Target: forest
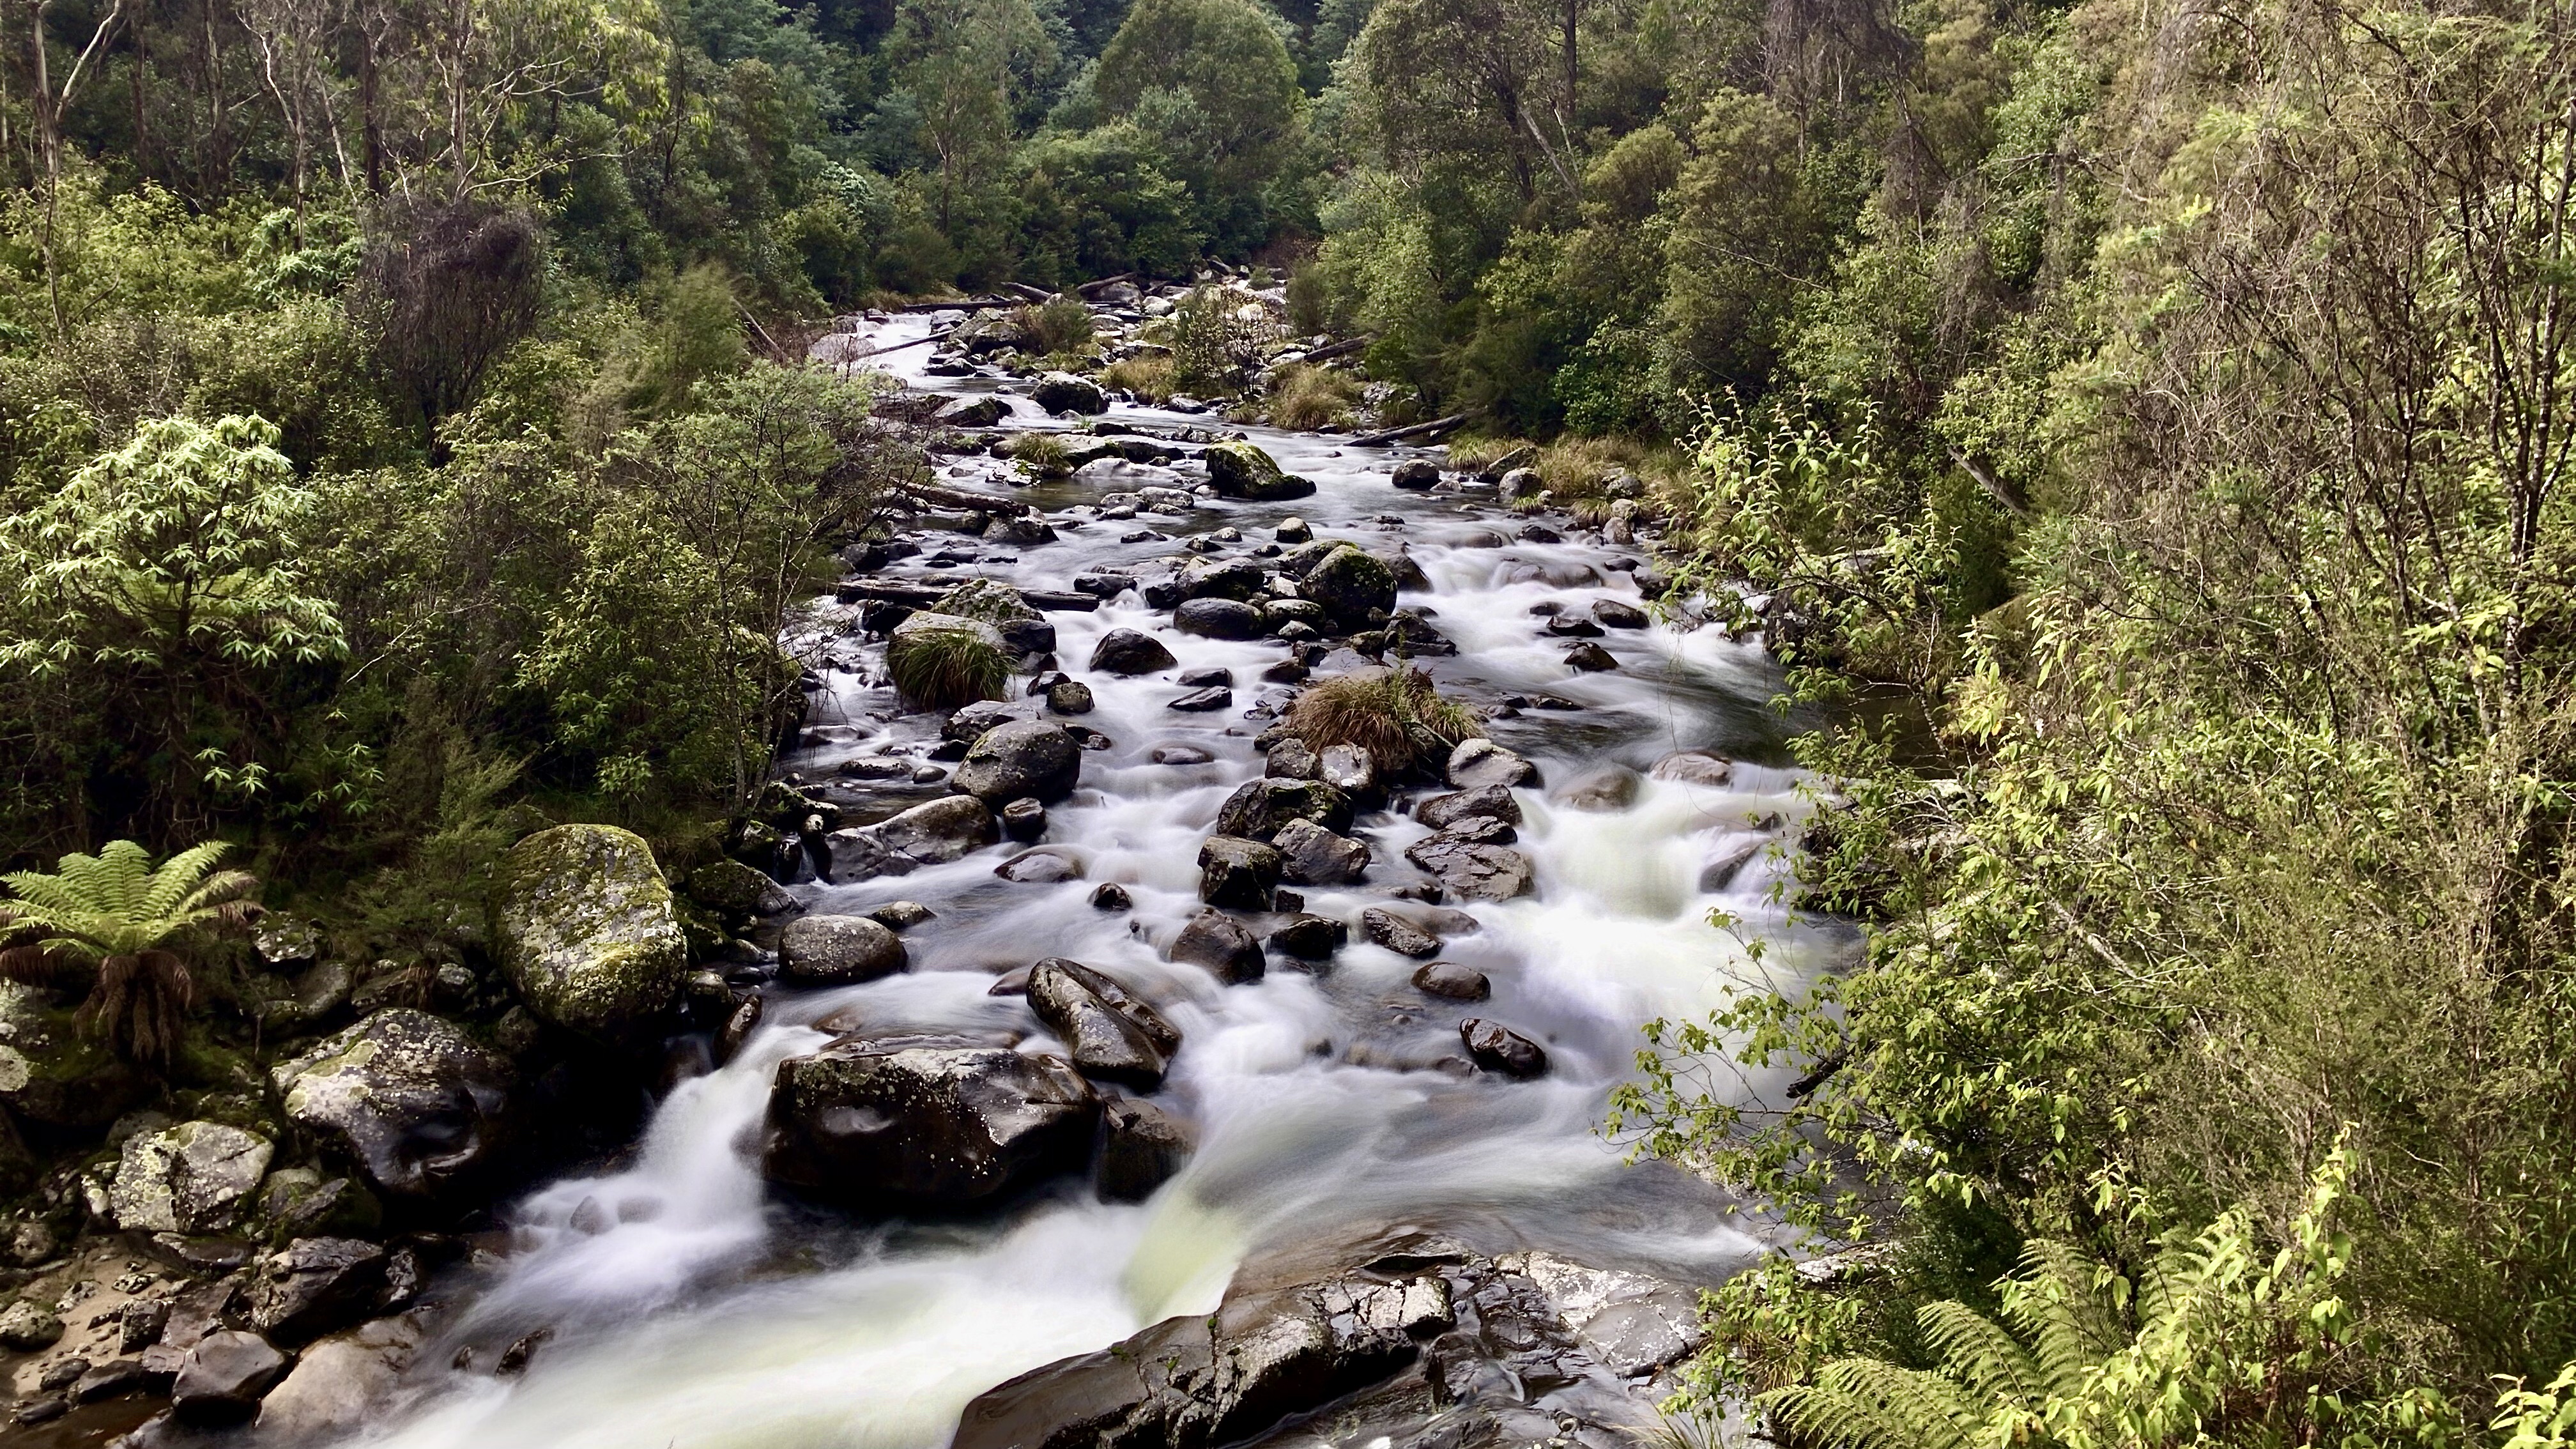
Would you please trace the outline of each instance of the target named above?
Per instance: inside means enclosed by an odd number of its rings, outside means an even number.
[[[1777,911],[1858,923],[1867,943],[1845,968],[1648,1022],[1599,1134],[1715,1183],[1804,1243],[1717,1286],[1664,1412],[1682,1449],[1757,1431],[1784,1445],[2569,1444],[2576,1436],[2576,526],[2561,485],[2576,449],[2576,11],[2540,0],[9,0],[0,17],[0,862],[12,867],[0,975],[71,1004],[144,1101],[262,1091],[261,1022],[287,990],[223,934],[235,896],[322,919],[378,1002],[425,1002],[492,951],[479,912],[528,832],[570,820],[633,830],[679,875],[769,812],[805,669],[778,630],[942,463],[857,373],[806,363],[842,316],[938,303],[1012,310],[1022,352],[1152,402],[1194,395],[1233,421],[1352,432],[1442,421],[1454,467],[1522,461],[1585,527],[1652,521],[1666,594],[1768,642],[1816,806]],[[29,1115],[0,1116],[0,1201],[67,1237],[109,1124]],[[1076,286],[1177,284],[1151,348],[1101,351]],[[1275,333],[1335,362],[1247,362],[1216,299],[1276,289]],[[1720,911],[1707,934],[1765,962],[1767,921]],[[54,927],[98,943],[82,962],[37,941]]]

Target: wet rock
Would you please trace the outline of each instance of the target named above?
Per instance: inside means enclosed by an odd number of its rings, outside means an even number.
[[[941,735],[944,740],[968,747],[984,734],[1005,724],[1035,720],[1038,716],[1037,707],[1024,699],[1016,701],[991,700],[972,702],[953,711],[941,725]]]
[[[1703,893],[1725,890],[1750,862],[1761,855],[1771,845],[1771,837],[1760,833],[1749,833],[1722,841],[1704,860],[1697,886]]]
[[[1338,834],[1349,829],[1354,818],[1348,798],[1325,781],[1266,777],[1240,785],[1221,806],[1215,825],[1216,833],[1267,842],[1290,820],[1302,819]]]
[[[1389,620],[1386,628],[1387,648],[1399,648],[1407,655],[1423,657],[1450,656],[1459,652],[1455,643],[1411,609],[1397,609]]]
[[[1026,795],[1049,803],[1069,796],[1079,779],[1081,749],[1063,729],[1052,724],[1030,721],[1003,725],[984,734],[970,748],[952,780],[953,787],[994,807]]]
[[[257,1428],[264,1441],[299,1443],[356,1431],[379,1413],[426,1337],[415,1315],[379,1319],[304,1348],[293,1369],[259,1402]]]
[[[1283,545],[1295,545],[1311,542],[1313,538],[1312,526],[1302,517],[1291,516],[1280,521],[1273,531],[1275,541]]]
[[[874,826],[835,831],[825,839],[829,879],[844,884],[885,876],[906,875],[922,866],[951,862],[999,840],[998,825],[990,808],[974,795],[953,795],[916,806]]]
[[[1107,411],[1107,399],[1101,388],[1089,380],[1067,372],[1048,372],[1039,379],[1031,394],[1038,406],[1052,414],[1094,415]]]
[[[287,1358],[259,1334],[225,1329],[206,1336],[186,1352],[171,1387],[173,1412],[180,1421],[203,1428],[242,1423],[258,1412],[262,1398],[287,1370]]]
[[[1372,942],[1398,954],[1416,958],[1435,956],[1441,947],[1440,940],[1404,918],[1381,908],[1371,907],[1362,912],[1362,930]]]
[[[1024,797],[1005,806],[1000,813],[1003,832],[1011,839],[1025,843],[1037,841],[1044,833],[1047,826],[1047,817],[1044,805],[1033,798]]]
[[[902,971],[907,966],[907,951],[895,932],[879,921],[863,916],[809,915],[791,922],[778,938],[782,977],[800,986],[834,986],[874,980]]]
[[[21,1299],[0,1311],[0,1346],[15,1352],[33,1353],[50,1347],[62,1338],[65,1326],[56,1314],[32,1300]]]
[[[1581,672],[1600,672],[1614,670],[1618,667],[1616,658],[1600,645],[1590,641],[1583,641],[1570,648],[1565,655],[1565,664]]]
[[[1209,597],[1248,603],[1258,602],[1268,594],[1269,573],[1261,564],[1251,558],[1200,559],[1190,563],[1171,581],[1176,592],[1171,595],[1171,603]],[[1159,607],[1154,592],[1148,590],[1148,603]]]
[[[1089,661],[1089,669],[1125,676],[1138,675],[1176,667],[1177,660],[1159,640],[1135,630],[1121,628],[1112,630],[1099,641]]]
[[[1090,1156],[1101,1103],[1083,1077],[1064,1059],[983,1046],[885,1045],[851,1037],[778,1065],[769,1104],[762,1167],[769,1180],[822,1197],[863,1207],[959,1210],[975,1207],[1052,1176],[1081,1169]]]
[[[936,919],[935,913],[920,903],[907,900],[899,900],[880,905],[866,912],[866,916],[891,930],[904,931]]]
[[[281,1342],[298,1343],[371,1317],[378,1297],[387,1285],[387,1254],[381,1246],[361,1240],[342,1238],[304,1238],[259,1261],[249,1292],[248,1315],[252,1327]]]
[[[1057,714],[1072,715],[1089,714],[1095,707],[1095,698],[1089,686],[1078,681],[1067,681],[1053,686],[1046,691],[1045,697],[1049,709]]]
[[[1540,784],[1539,772],[1531,762],[1489,739],[1473,738],[1461,742],[1451,752],[1445,768],[1446,779],[1455,789],[1468,790],[1486,786],[1525,787]]]
[[[1132,898],[1124,887],[1116,883],[1104,882],[1095,888],[1089,898],[1090,904],[1096,909],[1107,911],[1124,911],[1132,908]]]
[[[1569,615],[1559,615],[1548,620],[1545,631],[1549,637],[1587,639],[1602,637],[1604,631],[1599,625],[1589,620]]]
[[[1607,766],[1590,773],[1562,787],[1550,797],[1558,803],[1572,809],[1593,813],[1614,813],[1628,809],[1637,801],[1641,779],[1634,771],[1618,766]]]
[[[468,1196],[506,1143],[510,1066],[451,1023],[422,1012],[398,1008],[378,1012],[273,1070],[272,1081],[289,1120],[332,1154],[352,1164],[372,1191],[393,1199],[416,1202]]]
[[[230,1228],[264,1176],[274,1148],[267,1137],[212,1121],[190,1121],[162,1131],[138,1134],[126,1140],[108,1196],[117,1225],[130,1230],[200,1234],[220,1232]]]
[[[1371,861],[1371,849],[1365,844],[1336,833],[1303,818],[1291,818],[1277,830],[1272,842],[1283,862],[1282,878],[1290,884],[1339,885],[1361,881]]]
[[[987,542],[1023,547],[1031,547],[1056,541],[1058,536],[1055,530],[1041,518],[1027,515],[993,518],[978,536]],[[1012,630],[1006,626],[1002,631],[1007,642],[1011,640]],[[1045,626],[1045,637],[1052,639],[1052,626]],[[1013,647],[1026,652],[1026,647],[1014,642]]]
[[[1015,1378],[981,1395],[966,1407],[950,1449],[1202,1449],[1251,1438],[1291,1415],[1313,1410],[1416,1362],[1419,1343],[1456,1323],[1446,1282],[1434,1272],[1385,1279],[1357,1275],[1231,1296],[1215,1313],[1167,1319],[1102,1352],[1071,1358]]]
[[[1227,985],[1241,984],[1262,978],[1266,970],[1259,942],[1243,924],[1210,909],[1192,918],[1180,931],[1169,954],[1172,961],[1202,966]]]
[[[1535,1042],[1496,1023],[1478,1018],[1468,1018],[1459,1024],[1460,1037],[1475,1065],[1486,1071],[1519,1079],[1531,1079],[1545,1075],[1548,1069],[1546,1052]]]
[[[1308,479],[1285,474],[1267,453],[1248,442],[1228,441],[1211,445],[1203,455],[1212,485],[1219,496],[1264,502],[1306,497],[1316,492],[1316,485]]]
[[[930,421],[941,426],[983,428],[994,426],[1010,414],[1009,404],[1000,397],[987,394],[978,398],[953,400],[938,409]]]
[[[1396,488],[1411,491],[1429,491],[1437,486],[1441,476],[1438,465],[1426,459],[1412,459],[1398,466],[1393,472],[1391,483]]]
[[[1396,576],[1387,564],[1354,545],[1345,543],[1332,546],[1298,581],[1301,596],[1322,606],[1338,626],[1348,629],[1368,626],[1372,611],[1391,614],[1396,604]]]
[[[720,1067],[731,1061],[760,1024],[765,1013],[764,997],[750,993],[736,1004],[717,1033],[712,1052],[714,1064]]]
[[[1230,686],[1234,683],[1232,671],[1221,668],[1201,668],[1182,672],[1177,677],[1177,682],[1185,686],[1197,687]]]
[[[1482,818],[1496,820],[1508,825],[1521,823],[1522,813],[1510,789],[1501,784],[1489,784],[1424,800],[1414,811],[1415,819],[1435,830],[1448,830],[1465,821]]]
[[[1653,779],[1713,788],[1724,788],[1732,784],[1734,762],[1708,752],[1692,750],[1676,752],[1659,759],[1648,773]]]
[[[710,909],[734,918],[781,915],[796,909],[797,901],[768,874],[732,859],[720,859],[689,873],[684,887],[690,898]]]
[[[1190,1124],[1152,1103],[1130,1099],[1109,1103],[1104,1110],[1104,1135],[1098,1164],[1097,1185],[1101,1198],[1115,1202],[1142,1202],[1180,1170],[1196,1147],[1196,1135]]]
[[[1694,1290],[1637,1273],[1598,1269],[1536,1251],[1499,1260],[1498,1266],[1515,1270],[1539,1286],[1560,1319],[1592,1360],[1613,1374],[1628,1378],[1666,1367],[1697,1351],[1707,1340]]]
[[[1619,600],[1601,599],[1595,601],[1592,607],[1593,616],[1605,627],[1617,629],[1645,629],[1652,622],[1645,610]]]
[[[1231,691],[1221,686],[1199,689],[1169,701],[1166,708],[1182,712],[1203,713],[1225,709],[1231,705],[1233,698]]]
[[[1229,599],[1209,597],[1189,599],[1180,604],[1175,613],[1175,625],[1184,632],[1222,640],[1246,640],[1258,638],[1266,627],[1261,610],[1249,604]]]
[[[152,1088],[146,1077],[76,1028],[74,1006],[34,987],[0,979],[0,1101],[10,1113],[30,1123],[71,1132],[95,1133],[146,1097]]]
[[[1351,803],[1372,807],[1383,799],[1384,790],[1372,757],[1365,748],[1357,745],[1336,745],[1325,748],[1318,758],[1317,778],[1338,791]]]
[[[1019,884],[1051,884],[1080,879],[1084,873],[1083,861],[1066,846],[1047,846],[1024,851],[997,867],[994,872],[1000,878]]]
[[[1150,754],[1151,762],[1158,765],[1175,766],[1188,766],[1210,763],[1213,758],[1211,753],[1199,747],[1187,745],[1170,744],[1155,747]]]
[[[1030,972],[1026,992],[1033,1011],[1066,1043],[1074,1066],[1089,1077],[1151,1091],[1162,1082],[1171,1056],[1181,1045],[1181,1034],[1157,1010],[1112,977],[1062,957],[1039,961]]]
[[[1299,960],[1314,961],[1330,960],[1348,940],[1348,928],[1344,922],[1323,916],[1300,913],[1272,932],[1264,941],[1268,948]]]
[[[1271,745],[1266,753],[1265,775],[1270,778],[1311,780],[1317,778],[1320,766],[1316,753],[1301,740],[1290,738]]]
[[[89,1365],[72,1385],[69,1397],[77,1404],[93,1403],[142,1393],[167,1390],[176,1367],[153,1368],[140,1356],[120,1356]]]
[[[1529,857],[1504,845],[1480,843],[1437,834],[1406,849],[1407,859],[1437,877],[1446,893],[1460,900],[1507,900],[1530,892],[1535,886],[1535,867]]]
[[[1432,961],[1417,969],[1411,979],[1413,986],[1425,994],[1450,1000],[1481,1001],[1490,997],[1490,982],[1483,973],[1453,962]]]
[[[687,954],[670,891],[646,842],[631,832],[605,825],[562,825],[531,835],[514,846],[505,859],[493,918],[502,961],[522,1001],[540,1019],[611,1046],[634,1048],[658,1039],[687,969]]]
[[[1256,911],[1269,909],[1284,868],[1281,853],[1260,841],[1219,834],[1205,839],[1196,860],[1201,872],[1200,895],[1209,905]]]

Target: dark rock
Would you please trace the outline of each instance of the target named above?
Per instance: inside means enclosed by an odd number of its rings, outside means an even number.
[[[1257,501],[1275,501],[1310,496],[1317,490],[1310,480],[1285,474],[1267,453],[1248,442],[1228,441],[1211,445],[1203,455],[1211,483],[1219,496]]]
[[[1053,624],[1041,618],[1033,619],[1005,619],[996,623],[995,627],[1007,649],[1017,656],[1051,655],[1057,644],[1057,633]],[[998,522],[985,535],[993,539],[996,530],[1012,530],[1003,541],[1025,545],[1054,540],[1054,532],[1035,520],[1022,519]],[[1042,536],[1031,536],[1025,530],[1043,530]]]
[[[762,1167],[770,1180],[822,1197],[865,1207],[964,1209],[981,1204],[1058,1173],[1081,1169],[1091,1151],[1100,1102],[1082,1076],[1063,1059],[987,1047],[879,1044],[847,1038],[778,1065],[769,1104]]]
[[[999,397],[988,394],[977,398],[955,400],[941,407],[930,420],[941,426],[983,428],[994,426],[1010,413],[1009,403]]]
[[[1616,599],[1601,599],[1594,602],[1592,609],[1595,618],[1606,627],[1618,629],[1645,629],[1652,623],[1650,617],[1643,609]]]
[[[70,1397],[77,1404],[93,1403],[140,1393],[166,1391],[172,1380],[173,1370],[165,1368],[157,1371],[138,1356],[121,1356],[88,1366],[70,1388]]]
[[[935,912],[917,902],[906,900],[899,900],[883,904],[865,912],[866,916],[891,930],[904,931],[936,919]]]
[[[383,1248],[363,1240],[339,1238],[301,1238],[259,1262],[249,1294],[249,1321],[254,1328],[271,1338],[290,1343],[301,1342],[370,1317],[386,1282],[387,1256]]]
[[[1081,749],[1060,726],[1031,721],[1003,725],[986,733],[971,747],[952,780],[953,788],[995,807],[1025,795],[1050,803],[1069,796],[1079,779]]]
[[[1265,944],[1271,949],[1300,960],[1316,961],[1329,960],[1348,940],[1348,927],[1344,922],[1323,916],[1300,913],[1268,935]]]
[[[1529,1079],[1544,1076],[1549,1068],[1546,1053],[1538,1044],[1496,1023],[1478,1018],[1467,1018],[1459,1026],[1461,1039],[1475,1064],[1484,1070],[1518,1079]]]
[[[1436,955],[1442,945],[1439,939],[1405,919],[1381,908],[1371,907],[1362,912],[1362,929],[1371,941],[1398,954],[1420,959]]]
[[[1105,412],[1108,406],[1106,396],[1099,386],[1087,379],[1065,372],[1047,372],[1039,380],[1030,394],[1038,406],[1052,414],[1071,414],[1094,415]]]
[[[1303,819],[1337,834],[1349,830],[1354,816],[1348,799],[1339,790],[1320,780],[1265,777],[1239,786],[1221,806],[1215,825],[1216,833],[1269,842],[1289,820]]]
[[[1372,857],[1368,845],[1335,833],[1304,818],[1291,818],[1278,829],[1272,842],[1283,862],[1282,879],[1293,884],[1318,885],[1348,884],[1362,880]]]
[[[1315,780],[1319,772],[1319,762],[1313,750],[1301,740],[1290,738],[1271,745],[1266,752],[1265,776],[1270,778]]]
[[[1170,960],[1208,968],[1223,984],[1241,984],[1261,978],[1266,970],[1259,942],[1243,924],[1210,909],[1192,918],[1182,929],[1171,948]]]
[[[1175,601],[1215,598],[1251,603],[1261,601],[1267,592],[1270,573],[1257,562],[1249,558],[1200,559],[1187,565],[1175,579],[1178,589]]]
[[[1222,668],[1203,668],[1181,672],[1177,677],[1177,683],[1189,687],[1231,686],[1234,682],[1232,671]]]
[[[1175,625],[1184,632],[1222,640],[1247,640],[1259,637],[1265,627],[1261,610],[1252,605],[1224,598],[1197,598],[1183,601],[1175,611]]]
[[[945,864],[993,843],[1000,837],[996,820],[987,804],[971,795],[954,795],[918,805],[876,825],[833,832],[825,841],[829,879],[846,884],[879,877],[905,875],[925,865]]]
[[[1003,831],[1009,838],[1025,843],[1034,842],[1044,835],[1047,826],[1045,805],[1033,798],[1023,797],[1003,807],[1000,816]]]
[[[1019,701],[989,700],[972,702],[953,711],[941,725],[943,740],[969,745],[989,731],[1009,723],[1032,720],[1038,718],[1036,707],[1024,699]]]
[[[744,997],[734,1008],[717,1034],[712,1054],[715,1065],[721,1066],[733,1059],[760,1023],[764,1014],[764,999],[755,993]]]
[[[1279,684],[1300,684],[1312,674],[1306,666],[1294,660],[1282,660],[1265,667],[1260,676],[1264,682]],[[1293,622],[1278,631],[1283,641],[1315,637],[1315,631],[1306,625]],[[1300,631],[1292,636],[1291,630]]]
[[[376,1194],[416,1202],[469,1194],[506,1145],[511,1067],[444,1019],[404,1008],[376,1013],[273,1070],[272,1082],[289,1120],[328,1151],[353,1165]]]
[[[1210,905],[1256,911],[1269,909],[1285,864],[1279,852],[1263,842],[1221,834],[1206,838],[1197,857],[1201,872],[1200,895]]]
[[[1447,894],[1462,900],[1507,900],[1530,892],[1535,886],[1535,866],[1527,856],[1504,845],[1471,842],[1436,834],[1407,848],[1406,855],[1417,866],[1436,876]]]
[[[1413,986],[1428,995],[1461,1001],[1482,1001],[1490,996],[1490,983],[1483,973],[1452,962],[1432,961],[1419,968],[1411,978]]]
[[[1386,631],[1390,649],[1400,645],[1405,654],[1429,657],[1454,655],[1459,652],[1456,644],[1411,609],[1398,609],[1389,620]]]
[[[237,1330],[224,1330],[209,1334],[187,1351],[171,1387],[172,1411],[181,1421],[196,1426],[213,1427],[244,1422],[258,1411],[260,1400],[287,1371],[287,1359],[261,1335]]]
[[[1130,1099],[1109,1103],[1104,1112],[1104,1136],[1099,1158],[1097,1184],[1102,1199],[1115,1202],[1142,1202],[1180,1170],[1196,1147],[1196,1135],[1189,1124],[1152,1103]]]
[[[1544,631],[1551,637],[1588,639],[1602,637],[1603,631],[1601,627],[1590,620],[1570,615],[1560,615],[1549,619]]]
[[[1062,846],[1045,846],[1024,851],[995,868],[995,876],[1020,884],[1051,884],[1080,879],[1085,872],[1081,859]]]
[[[1618,667],[1616,658],[1600,645],[1589,641],[1583,641],[1570,648],[1565,655],[1566,664],[1581,672],[1598,672],[1614,670]]]
[[[1032,1009],[1067,1045],[1073,1065],[1087,1076],[1149,1091],[1161,1083],[1171,1055],[1181,1045],[1181,1035],[1160,1013],[1113,978],[1062,957],[1038,961],[1031,971],[1026,992]]]
[[[1438,485],[1441,475],[1438,466],[1427,459],[1411,459],[1400,465],[1394,470],[1391,481],[1394,487],[1411,491],[1429,491]]]
[[[1454,788],[1464,790],[1491,785],[1514,787],[1535,786],[1541,783],[1536,765],[1490,739],[1472,738],[1462,742],[1452,750],[1445,767],[1445,777]]]
[[[1426,799],[1414,809],[1414,817],[1435,830],[1447,830],[1463,821],[1480,818],[1496,820],[1506,824],[1518,824],[1522,819],[1521,811],[1510,789],[1497,783]]]
[[[1033,676],[1024,693],[1028,698],[1040,698],[1056,686],[1070,681],[1070,676],[1059,670],[1048,670]]]
[[[1513,844],[1518,838],[1513,824],[1492,816],[1476,815],[1457,820],[1440,831],[1441,840],[1503,845]]]
[[[1347,629],[1368,626],[1372,612],[1389,613],[1395,608],[1397,580],[1390,566],[1352,544],[1335,544],[1300,577],[1299,592],[1305,598],[1322,606],[1338,626]]]
[[[1222,687],[1202,688],[1167,702],[1167,708],[1183,712],[1203,713],[1221,710],[1230,706],[1233,698],[1230,690]]]
[[[1734,766],[1732,761],[1705,751],[1681,751],[1663,757],[1648,771],[1653,779],[1723,789],[1731,784]]]
[[[1131,909],[1133,904],[1130,894],[1123,886],[1115,883],[1105,882],[1095,888],[1090,897],[1090,904],[1096,909],[1107,911],[1123,911]]]
[[[908,963],[904,944],[886,925],[864,916],[808,915],[790,923],[779,936],[780,971],[787,980],[803,986],[834,986],[874,980],[902,971]]]
[[[1058,714],[1077,715],[1090,713],[1095,708],[1095,698],[1089,686],[1077,681],[1064,681],[1047,690],[1045,696],[1049,709]]]
[[[1562,542],[1562,535],[1540,523],[1533,522],[1523,526],[1518,535],[1521,540],[1541,544],[1552,544]]]
[[[719,859],[695,870],[686,878],[685,889],[691,898],[710,909],[735,918],[782,915],[797,908],[796,900],[765,872],[730,859]]]
[[[1099,641],[1089,661],[1089,669],[1125,676],[1138,675],[1176,667],[1177,660],[1160,641],[1135,630],[1121,628],[1112,630]]]

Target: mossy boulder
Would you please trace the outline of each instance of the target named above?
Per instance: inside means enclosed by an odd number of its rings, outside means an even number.
[[[395,1201],[451,1200],[464,1196],[493,1171],[509,1137],[509,1097],[514,1075],[509,1063],[442,1017],[399,1007],[375,1013],[275,1069],[272,1082],[289,1120],[333,1157],[354,1167],[373,1192]]]
[[[98,1042],[76,1031],[73,1005],[35,987],[0,980],[0,1104],[21,1121],[62,1132],[91,1132],[105,1127],[148,1095],[151,1086],[143,1074],[121,1061]]]
[[[507,855],[493,916],[503,962],[520,997],[537,1016],[559,1027],[611,1046],[642,1047],[660,1035],[687,969],[687,953],[672,894],[644,839],[617,827],[576,823],[542,831],[520,842]]]
[[[1274,501],[1304,497],[1316,493],[1316,485],[1308,479],[1285,473],[1265,451],[1245,441],[1228,441],[1211,445],[1203,455],[1210,481],[1219,496],[1257,501]]]
[[[1356,546],[1344,542],[1333,547],[1299,579],[1299,592],[1304,598],[1321,606],[1338,626],[1347,630],[1370,625],[1372,610],[1382,614],[1393,611],[1398,586],[1393,570],[1383,561]]]

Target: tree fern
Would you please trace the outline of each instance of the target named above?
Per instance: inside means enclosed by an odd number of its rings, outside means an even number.
[[[17,872],[0,877],[15,898],[0,902],[0,977],[53,989],[87,989],[76,1023],[131,1061],[166,1066],[180,1039],[186,1010],[194,1000],[194,979],[172,942],[191,934],[244,924],[258,908],[244,899],[257,884],[247,872],[213,870],[229,846],[211,841],[179,852],[155,868],[144,847],[120,839],[94,855],[63,855],[55,873]]]

